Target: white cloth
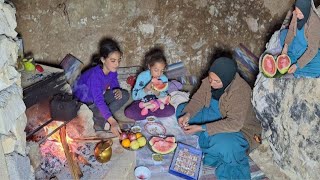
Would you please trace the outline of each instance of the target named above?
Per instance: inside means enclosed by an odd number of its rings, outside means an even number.
[[[174,91],[170,93],[171,98],[171,102],[170,100],[171,106],[172,104],[175,108],[176,109],[179,104],[186,102],[190,101],[189,100],[190,93],[188,92],[178,91]]]

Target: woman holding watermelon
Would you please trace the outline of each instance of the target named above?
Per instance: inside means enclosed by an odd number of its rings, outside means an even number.
[[[168,117],[174,114],[175,110],[173,106],[169,103],[170,99],[167,92],[168,86],[168,79],[163,73],[165,68],[167,64],[166,58],[162,50],[158,48],[153,48],[146,54],[145,58],[145,62],[147,70],[144,71],[139,74],[136,80],[136,82],[132,91],[132,95],[134,102],[125,109],[125,113],[126,117],[136,120],[142,120],[149,116],[164,117]]]
[[[216,167],[216,176],[220,179],[250,179],[250,170],[247,152],[255,148],[259,145],[253,138],[261,134],[261,127],[255,116],[251,102],[251,97],[252,91],[249,85],[241,78],[237,72],[237,66],[234,60],[224,57],[220,57],[214,61],[209,70],[208,77],[203,79],[200,87],[192,97],[190,101],[179,105],[176,112],[179,124],[183,129],[186,134],[195,134],[199,136],[199,144],[204,154],[204,164],[211,166]]]
[[[297,0],[295,4],[295,8],[292,14],[292,18],[290,24],[289,29],[285,29],[281,31],[280,36],[281,45],[283,46],[282,54],[286,54],[290,57],[292,64],[289,69],[288,73],[292,74],[296,77],[308,77],[315,78],[320,77],[320,50],[319,52],[320,44],[320,15],[316,12],[313,0]]]

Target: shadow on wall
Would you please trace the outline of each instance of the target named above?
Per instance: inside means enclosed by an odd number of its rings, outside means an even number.
[[[191,92],[191,96],[199,88],[201,84],[201,80],[206,77],[208,76],[208,72],[210,68],[211,65],[214,61],[215,60],[220,57],[227,57],[233,59],[233,54],[231,49],[215,48],[216,49],[212,48],[212,52],[211,55],[208,56],[207,62],[204,69],[197,82],[198,82],[193,88]]]

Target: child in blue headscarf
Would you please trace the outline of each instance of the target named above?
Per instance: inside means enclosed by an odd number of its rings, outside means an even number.
[[[258,145],[253,136],[261,134],[261,127],[255,116],[250,99],[252,91],[249,85],[241,78],[237,72],[237,66],[234,60],[224,57],[222,57],[215,60],[211,66],[207,77],[203,79],[200,87],[192,97],[188,103],[180,104],[177,109],[176,113],[179,125],[181,126],[186,134],[195,134],[199,136],[199,143],[200,147],[204,153],[204,164],[216,167],[216,176],[220,179],[250,179],[250,168],[247,153],[250,149],[255,149]]]

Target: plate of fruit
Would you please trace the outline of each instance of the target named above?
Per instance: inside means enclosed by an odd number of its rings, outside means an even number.
[[[135,151],[138,150],[142,148],[146,145],[147,142],[145,137],[141,132],[137,132],[135,133],[131,131],[123,131],[120,135],[119,141],[120,139],[120,143],[124,149]]]

